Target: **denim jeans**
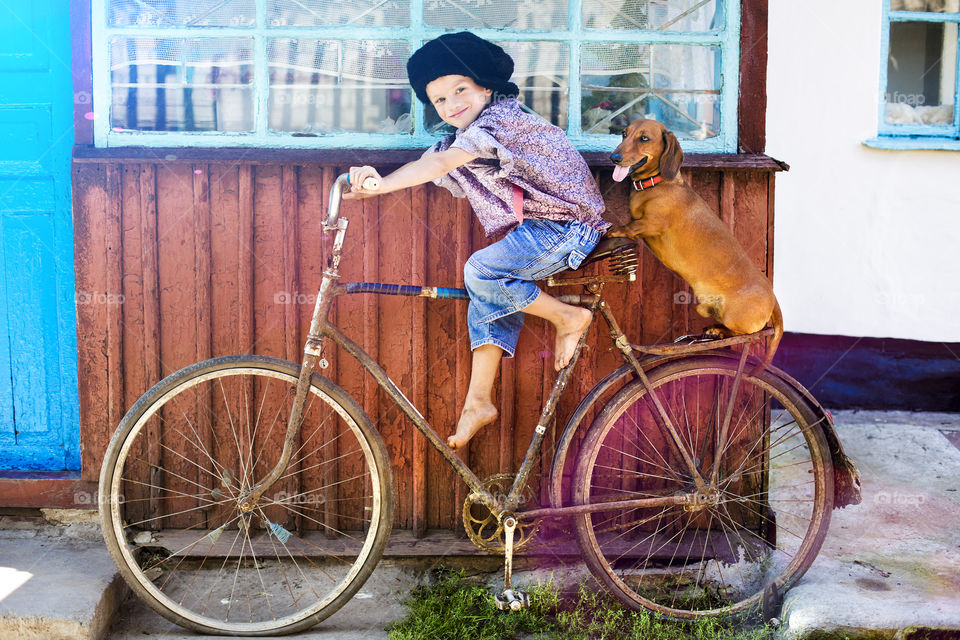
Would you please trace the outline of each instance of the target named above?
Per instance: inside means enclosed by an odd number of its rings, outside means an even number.
[[[504,350],[507,358],[513,355],[525,317],[520,311],[536,300],[540,292],[534,281],[544,279],[567,268],[576,269],[600,239],[601,233],[578,221],[560,222],[543,219],[527,219],[502,239],[473,254],[464,265],[465,286],[470,296],[467,320],[472,350],[484,344],[495,344]]]

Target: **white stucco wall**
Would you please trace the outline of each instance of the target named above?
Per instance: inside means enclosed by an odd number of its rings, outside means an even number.
[[[767,154],[790,164],[790,172],[776,174],[774,284],[788,332],[960,342],[960,151],[897,151],[870,149],[860,143],[877,135],[881,23],[881,0],[771,0],[769,7]]]

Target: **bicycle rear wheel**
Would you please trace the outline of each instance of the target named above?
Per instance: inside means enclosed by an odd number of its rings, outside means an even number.
[[[603,511],[576,517],[577,537],[586,562],[597,579],[624,604],[635,609],[645,608],[677,619],[734,614],[761,605],[761,598],[783,591],[806,571],[819,551],[828,527],[833,501],[833,470],[827,443],[813,411],[795,389],[767,371],[753,377],[744,372],[732,406],[728,445],[718,452],[718,435],[733,390],[737,361],[722,357],[700,356],[671,361],[649,372],[649,381],[701,476],[710,484],[714,462],[718,461],[716,483],[697,505],[675,505]],[[657,417],[656,408],[639,379],[625,386],[602,410],[587,433],[578,458],[574,484],[574,505],[695,493],[694,477]]]
[[[393,520],[392,471],[383,442],[363,411],[340,387],[314,373],[299,436],[288,469],[249,512],[239,510],[238,499],[271,471],[279,457],[300,369],[293,363],[266,357],[236,356],[196,363],[162,380],[138,400],[121,422],[107,450],[100,477],[102,530],[109,550],[128,585],[157,612],[179,625],[201,632],[229,635],[273,635],[301,631],[329,616],[349,600],[365,581],[382,555]]]

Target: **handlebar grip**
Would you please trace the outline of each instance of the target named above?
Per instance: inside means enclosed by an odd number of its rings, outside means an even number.
[[[349,173],[343,173],[337,177],[331,189],[328,205],[328,212],[327,219],[324,225],[326,229],[334,228],[338,225],[340,205],[343,191],[350,182]],[[380,181],[373,177],[369,177],[364,180],[364,189],[375,191],[379,189]]]

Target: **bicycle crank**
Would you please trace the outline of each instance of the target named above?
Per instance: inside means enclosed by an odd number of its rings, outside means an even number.
[[[475,496],[471,494],[464,501],[462,517],[467,535],[476,547],[489,553],[498,555],[505,552],[506,544],[503,525],[500,518],[495,514]],[[538,532],[541,520],[537,519],[532,521],[517,524],[513,546],[515,552],[526,548]],[[512,485],[516,474],[494,474],[483,480],[483,486],[499,499],[506,496]],[[531,487],[527,486],[523,491],[520,506],[530,505],[537,507],[536,493]]]
[[[498,609],[516,611],[529,606],[529,597],[525,592],[512,588],[512,571],[515,533],[518,525],[518,521],[514,513],[504,514],[502,519],[503,523],[505,549],[504,554],[505,560],[504,591],[495,597],[495,602]]]

